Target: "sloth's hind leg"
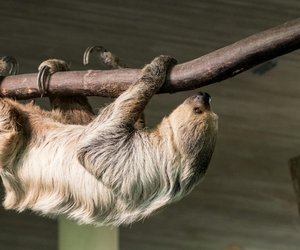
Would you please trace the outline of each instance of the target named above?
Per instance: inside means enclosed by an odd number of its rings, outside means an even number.
[[[94,113],[91,106],[88,101],[87,97],[79,95],[73,96],[59,96],[49,95],[50,102],[53,109],[53,115],[55,119],[63,123],[70,124],[87,124],[92,121],[94,117]],[[38,69],[39,70],[38,77],[38,86],[42,94],[47,93],[48,86],[51,75],[57,72],[62,71],[69,71],[69,66],[65,61],[57,59],[50,59],[41,63]]]

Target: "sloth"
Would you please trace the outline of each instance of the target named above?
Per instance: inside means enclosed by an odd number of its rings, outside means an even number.
[[[188,98],[170,114],[162,119],[161,123],[154,129],[144,128],[143,112],[150,99],[162,86],[175,60],[168,56],[159,56],[143,68],[137,80],[124,92],[110,104],[103,108],[95,116],[85,96],[68,97],[49,97],[54,110],[46,111],[31,103],[23,104],[4,98],[0,99],[0,173],[5,191],[5,198],[3,204],[6,209],[13,209],[20,212],[28,209],[52,217],[63,215],[82,224],[107,225],[126,225],[143,219],[171,203],[179,200],[189,193],[204,177],[214,150],[218,127],[218,116],[211,110],[209,93],[200,93]],[[40,64],[38,81],[40,87],[49,76],[57,71],[69,70],[65,61],[53,59]],[[118,61],[114,60],[114,67],[118,67]],[[41,88],[45,93],[47,88]]]

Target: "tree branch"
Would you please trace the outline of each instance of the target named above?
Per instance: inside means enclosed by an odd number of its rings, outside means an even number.
[[[256,34],[196,59],[182,64],[176,65],[171,71],[166,83],[160,91],[160,93],[184,91],[194,89],[217,82],[236,75],[244,71],[261,63],[290,52],[300,48],[300,18],[299,18],[263,32]],[[128,88],[129,85],[136,80],[140,72],[140,69],[120,69],[116,70],[106,70],[102,71],[98,70],[60,72],[56,73],[51,77],[48,92],[53,95],[73,95],[80,94],[89,96],[93,95],[107,97],[115,97]],[[0,95],[4,97],[13,97],[19,99],[25,99],[41,97],[37,85],[36,80],[37,74],[25,74],[21,75],[3,77],[1,80]]]

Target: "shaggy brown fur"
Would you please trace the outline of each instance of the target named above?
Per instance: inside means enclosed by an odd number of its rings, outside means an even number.
[[[217,116],[210,110],[209,97],[206,93],[197,95],[189,98],[160,123],[156,129],[151,131],[136,128],[135,124],[152,96],[163,84],[170,64],[175,63],[172,58],[161,55],[144,68],[138,80],[112,103],[100,111],[96,118],[84,125],[82,120],[77,121],[78,112],[74,114],[73,124],[67,124],[70,118],[66,118],[65,111],[58,108],[50,112],[44,111],[32,104],[23,105],[8,99],[0,99],[0,172],[6,191],[4,206],[8,209],[22,210],[29,209],[47,215],[55,215],[64,214],[82,223],[90,223],[98,225],[107,224],[119,225],[131,223],[144,218],[156,210],[182,198],[202,179],[208,166],[215,144],[217,132]],[[75,108],[86,112],[81,104]]]

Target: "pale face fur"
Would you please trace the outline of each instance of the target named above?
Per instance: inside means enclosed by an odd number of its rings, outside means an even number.
[[[95,119],[87,125],[76,125],[64,124],[59,111],[46,112],[33,105],[24,105],[5,99],[0,100],[0,170],[6,193],[4,205],[7,209],[15,209],[19,211],[30,209],[42,214],[54,216],[64,214],[80,223],[100,225],[107,224],[119,225],[132,223],[148,216],[156,210],[172,202],[180,199],[191,191],[205,173],[215,145],[217,130],[217,116],[210,110],[210,106],[194,98],[189,98],[162,121],[154,131],[136,130],[131,124],[131,118],[144,99],[138,99],[144,87],[147,92],[150,81],[144,85],[144,77],[142,82],[138,82],[120,96],[115,102],[103,109]],[[144,74],[162,73],[166,70],[150,71],[156,67],[163,67],[160,61],[155,61],[144,69]],[[160,78],[161,85],[165,78]]]
[[[216,140],[218,128],[218,116],[210,110],[210,104],[205,105],[198,98],[198,96],[192,96],[171,113],[168,119],[173,131],[173,138],[182,159],[184,168],[182,171],[182,182],[186,182],[190,189],[195,184],[196,184],[205,173],[211,158]]]

